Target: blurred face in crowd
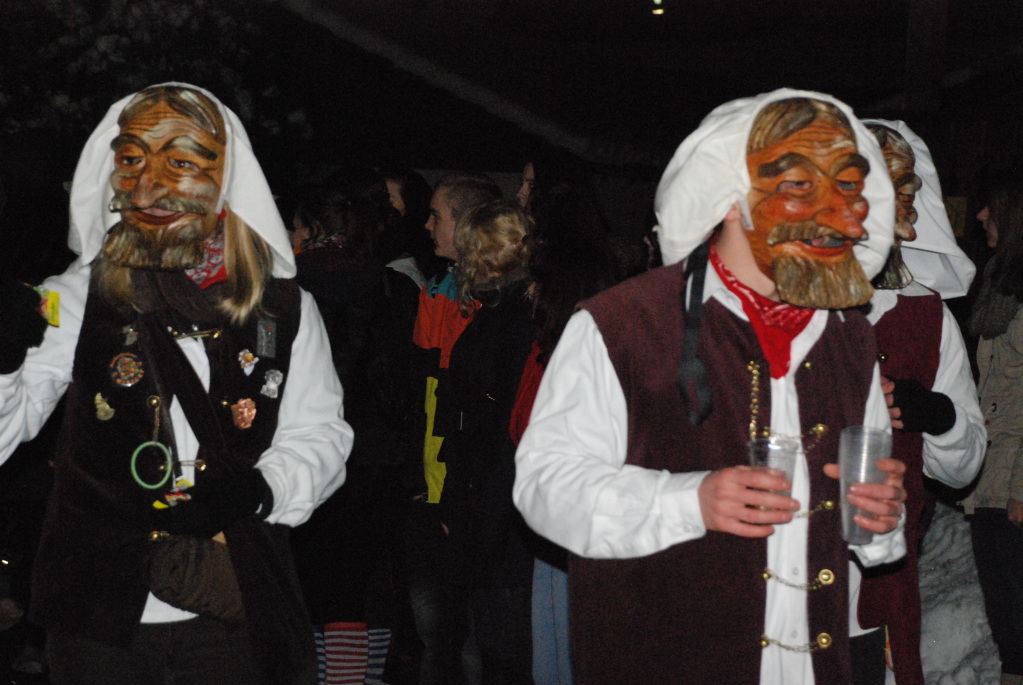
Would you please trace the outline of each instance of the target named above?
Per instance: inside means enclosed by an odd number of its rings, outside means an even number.
[[[522,175],[520,187],[516,194],[516,198],[520,207],[524,208],[527,206],[529,198],[535,186],[536,180],[534,168],[532,162],[525,164]]]
[[[226,147],[193,120],[176,111],[163,101],[158,101],[125,122],[116,138],[112,141],[115,169],[109,180],[115,193],[110,209],[121,213],[121,222],[112,236],[107,253],[112,260],[126,266],[170,268],[193,265],[202,254],[201,242],[215,232],[219,220],[216,208],[223,181]]]
[[[441,187],[435,191],[430,203],[429,217],[425,226],[430,233],[435,245],[435,255],[456,261],[458,256],[454,241],[455,226],[457,222],[453,215],[452,208],[448,200],[448,188]]]
[[[401,184],[394,180],[388,179],[385,181],[391,206],[402,216],[405,216],[406,208],[403,198],[401,196]]]
[[[995,223],[990,216],[989,207],[986,206],[975,216],[982,224],[983,229],[986,235],[986,243],[989,248],[996,248],[998,243],[998,229]]]
[[[780,299],[799,306],[819,308],[836,308],[860,305],[868,300],[873,291],[853,253],[853,246],[867,235],[862,223],[870,208],[862,193],[869,164],[859,153],[855,141],[835,124],[818,119],[783,139],[747,155],[747,165],[752,185],[747,197],[753,226],[748,238],[757,267],[776,283]]]

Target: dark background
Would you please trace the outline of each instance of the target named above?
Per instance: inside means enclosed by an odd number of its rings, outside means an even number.
[[[728,100],[786,86],[828,92],[850,103],[859,115],[904,120],[930,144],[948,195],[973,197],[992,167],[1008,174],[1023,150],[1023,2],[1006,0],[662,0],[663,16],[652,15],[653,0],[7,0],[0,5],[0,174],[8,190],[4,235],[20,232],[27,218],[13,216],[28,206],[48,216],[31,231],[54,229],[61,242],[67,229],[57,188],[70,177],[83,142],[111,103],[127,93],[163,80],[182,80],[209,88],[242,117],[273,187],[281,192],[337,166],[395,164],[430,170],[469,168],[517,174],[527,159],[550,147],[591,162],[602,177],[621,230],[634,230],[649,220],[652,187],[675,147],[713,107]],[[24,269],[20,248],[12,248],[2,258]]]

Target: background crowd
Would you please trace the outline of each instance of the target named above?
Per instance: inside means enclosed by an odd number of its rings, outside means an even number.
[[[277,197],[282,216],[290,226],[299,284],[315,297],[328,334],[333,363],[344,389],[344,412],[356,435],[344,485],[291,535],[292,550],[319,645],[323,682],[462,683],[570,682],[564,550],[530,531],[513,505],[514,457],[544,370],[578,301],[661,264],[655,233],[640,234],[613,226],[590,169],[573,157],[539,153],[524,163],[519,186],[502,188],[486,173],[455,170],[428,180],[412,168],[336,167],[312,184],[283,190]],[[979,254],[983,276],[957,310],[976,360],[983,411],[988,414],[989,462],[966,507],[971,511],[978,568],[1005,673],[1023,675],[1023,631],[1009,598],[1023,595],[1017,575],[1003,573],[1023,562],[1023,461],[1018,454],[1023,425],[1023,183],[998,168],[982,197],[973,198],[979,222],[966,230],[984,230],[988,252]],[[8,566],[0,570],[2,653],[19,682],[44,682],[41,632],[21,616],[28,602],[28,580],[48,485],[52,429],[22,447],[0,471],[0,543]],[[34,239],[28,222],[66,223],[66,198],[56,191],[49,199],[0,196],[4,237]],[[15,276],[31,284],[63,269],[72,258],[57,238],[38,242]],[[931,496],[956,502],[963,495],[934,486]]]

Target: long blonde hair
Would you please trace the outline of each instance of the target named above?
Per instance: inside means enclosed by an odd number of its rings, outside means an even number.
[[[454,241],[458,255],[459,275],[459,305],[463,315],[468,316],[474,309],[472,304],[475,294],[489,285],[500,285],[505,282],[521,280],[526,275],[529,250],[524,240],[532,228],[532,220],[518,205],[506,200],[498,200],[474,208],[461,216],[455,228]]]
[[[227,275],[226,293],[219,306],[233,324],[244,324],[254,312],[261,312],[261,304],[266,282],[272,276],[273,258],[269,245],[240,217],[225,204],[225,215],[218,228],[224,233],[224,267]],[[131,279],[133,268],[118,265],[106,260],[102,254],[97,262],[99,292],[108,302],[120,308],[138,311]]]

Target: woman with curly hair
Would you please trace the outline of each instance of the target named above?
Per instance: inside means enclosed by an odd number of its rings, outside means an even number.
[[[515,448],[508,431],[510,415],[532,339],[527,246],[524,240],[532,223],[523,210],[511,202],[499,201],[483,205],[463,215],[455,228],[455,244],[459,259],[459,299],[463,314],[473,318],[452,349],[448,380],[439,386],[435,433],[445,435],[439,458],[448,465],[441,503],[442,520],[450,537],[455,581],[465,588],[472,628],[482,659],[483,683],[531,683],[530,592],[533,556],[526,544],[530,534],[512,502]]]

